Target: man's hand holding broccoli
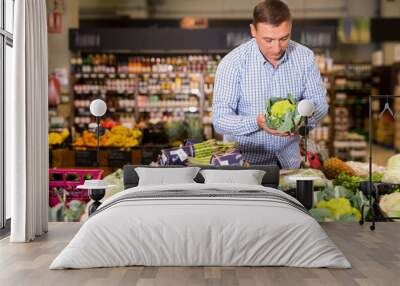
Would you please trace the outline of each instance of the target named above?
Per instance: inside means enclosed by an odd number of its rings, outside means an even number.
[[[297,130],[302,121],[302,117],[297,110],[297,102],[293,98],[291,94],[289,94],[287,99],[281,98],[271,98],[267,100],[266,107],[266,111],[264,115],[257,115],[257,123],[260,128],[273,135],[285,137],[292,136],[297,134]]]
[[[296,132],[291,133],[289,132],[280,132],[275,129],[269,128],[266,124],[266,122],[265,115],[261,114],[256,117],[257,123],[260,128],[273,135],[278,136],[284,137],[293,136],[297,134]]]

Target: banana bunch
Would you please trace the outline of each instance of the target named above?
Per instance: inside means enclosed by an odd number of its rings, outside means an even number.
[[[100,137],[99,145],[102,147],[108,147],[131,148],[137,146],[140,142],[140,138],[142,135],[141,131],[137,129],[131,129],[120,125],[112,128],[111,131],[107,131],[105,134]],[[73,144],[76,148],[87,147],[97,147],[97,140],[95,134],[85,130],[82,135],[82,136],[77,138]]]
[[[63,132],[50,132],[48,135],[48,143],[51,148],[54,145],[60,145],[67,139],[70,134],[68,129],[66,128],[65,128],[61,131]]]
[[[142,135],[141,131],[137,129],[131,129],[120,125],[114,127],[108,132],[101,136],[100,142],[100,146],[110,147],[131,148],[139,145],[140,139]]]
[[[121,125],[117,125],[119,126],[115,126],[111,129],[110,133],[117,135],[120,135],[124,137],[132,137],[136,139],[140,138],[142,135],[141,131],[137,129],[132,129],[125,127]]]

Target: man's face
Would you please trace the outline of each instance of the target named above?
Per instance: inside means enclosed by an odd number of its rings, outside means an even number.
[[[289,43],[291,31],[292,26],[290,21],[285,21],[278,26],[274,26],[267,23],[259,23],[255,26],[251,23],[251,35],[255,38],[260,50],[266,59],[271,62],[276,62],[281,58],[285,51]]]

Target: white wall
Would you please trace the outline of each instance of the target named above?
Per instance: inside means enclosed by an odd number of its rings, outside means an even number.
[[[66,69],[69,75],[70,61],[69,40],[68,36],[69,34],[68,32],[70,28],[79,28],[79,0],[68,0],[64,2],[64,11],[62,17],[62,29],[61,33],[48,33],[48,65],[49,75],[53,72],[55,68],[62,68]],[[57,115],[66,118],[68,121],[68,118],[71,113],[71,105],[69,102],[65,102],[58,105],[57,110]]]
[[[361,16],[368,17],[372,17],[376,16],[376,14],[379,8],[378,1],[376,0],[349,0],[345,2],[349,3],[348,4],[348,10],[349,16],[358,17],[363,17]],[[345,15],[337,15],[340,17],[347,16]]]
[[[63,67],[69,69],[69,61],[70,57],[68,37],[68,32],[69,28],[77,28],[79,24],[79,0],[70,0],[64,1],[65,5],[64,8],[64,12],[62,16],[62,33],[48,33],[48,55],[49,57],[48,62],[49,74],[56,68]]]
[[[391,1],[386,0],[382,0],[381,3],[381,15],[384,17],[400,17],[400,0],[389,0]]]

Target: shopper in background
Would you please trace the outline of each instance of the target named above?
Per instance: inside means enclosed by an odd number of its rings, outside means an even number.
[[[252,164],[271,164],[276,163],[283,168],[299,168],[301,161],[299,146],[299,134],[280,133],[266,126],[264,114],[266,100],[270,97],[281,97],[286,98],[290,92],[297,100],[308,99],[314,102],[315,111],[309,122],[312,128],[326,115],[328,108],[326,97],[326,90],[323,84],[320,73],[315,61],[313,52],[305,46],[290,40],[292,25],[290,10],[286,4],[279,0],[269,0],[259,3],[253,10],[253,22],[250,26],[253,39],[239,46],[224,57],[217,68],[213,101],[212,119],[214,127],[217,132],[233,138],[239,145],[245,159]]]

